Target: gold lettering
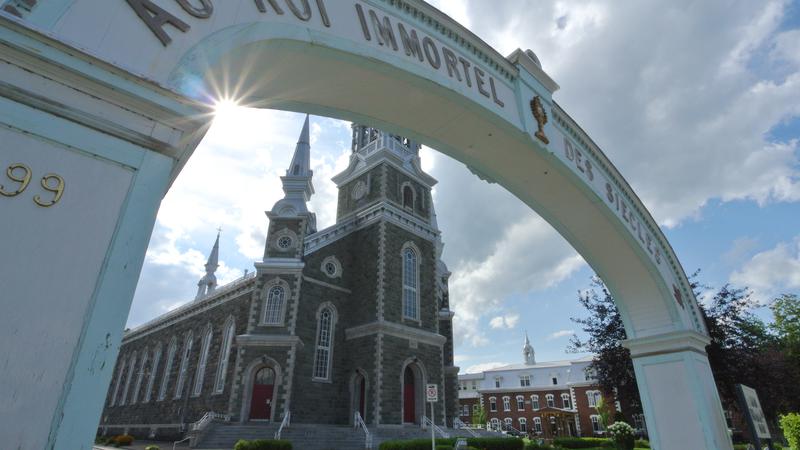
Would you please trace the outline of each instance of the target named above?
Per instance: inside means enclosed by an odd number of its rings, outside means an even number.
[[[41,207],[50,207],[59,202],[64,192],[65,183],[62,177],[58,175],[50,173],[45,175],[42,179],[40,183],[43,189],[54,194],[53,198],[48,202],[43,201],[39,195],[34,196],[34,202]],[[50,186],[50,181],[55,181],[55,186]]]
[[[7,177],[13,181],[20,184],[16,191],[5,191],[4,185],[0,184],[0,195],[11,197],[18,195],[24,191],[30,183],[31,177],[31,170],[27,165],[20,163],[9,165],[6,171]],[[15,170],[18,174],[20,170],[24,173],[21,176],[15,175]]]

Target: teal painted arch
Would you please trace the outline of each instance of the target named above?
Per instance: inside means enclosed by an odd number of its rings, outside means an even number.
[[[156,2],[194,27],[186,33],[165,25],[175,42],[163,46],[124,1],[100,4],[79,0],[58,0],[40,5],[28,19],[38,27],[61,33],[95,56],[107,60],[133,48],[107,32],[99,41],[74,24],[93,14],[110,16],[109,30],[118,28],[135,34],[137,58],[129,63],[138,75],[195,102],[209,104],[228,97],[250,106],[307,112],[368,124],[410,136],[468,165],[513,193],[553,225],[604,279],[617,300],[630,338],[683,330],[705,333],[688,281],[665,237],[625,180],[590,138],[551,100],[555,83],[524,54],[506,59],[447,16],[420,1],[352,1],[327,5],[334,26],[291,19],[290,14],[225,14],[224,8],[254,7],[250,0],[215,5],[220,18],[212,23],[187,17],[174,2]],[[377,45],[376,27],[369,42],[358,27],[354,5],[408,27],[435,40],[441,50],[448,46],[481,67],[499,93],[500,103],[479,94],[458,77],[404,53],[401,42],[394,51],[389,44]],[[559,141],[562,137],[592,162],[594,169],[615,185],[636,215],[637,230],[646,229],[648,244],[643,247],[622,218],[603,201],[603,194],[559,155]],[[528,101],[538,95],[551,120],[541,129],[552,139],[546,144],[533,136],[539,128]],[[663,252],[659,262],[646,252],[651,239]],[[176,164],[179,169],[190,155],[187,151]],[[676,291],[686,300],[683,305],[676,302]],[[344,21],[350,28],[335,25]]]

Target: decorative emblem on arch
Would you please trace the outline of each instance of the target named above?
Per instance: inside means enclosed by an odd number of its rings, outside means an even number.
[[[685,308],[681,292],[677,286],[673,284],[673,294],[677,302],[680,306],[681,308],[685,309]]]
[[[538,125],[538,129],[535,133],[535,137],[546,144],[549,144],[549,139],[544,132],[544,127],[548,120],[547,112],[543,106],[540,96],[537,95],[531,100],[530,105],[532,113]]]

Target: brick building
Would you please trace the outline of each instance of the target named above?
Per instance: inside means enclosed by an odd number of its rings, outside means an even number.
[[[536,362],[534,351],[526,334],[523,350],[523,363],[500,367],[480,373],[459,375],[459,416],[462,422],[475,425],[481,406],[486,414],[486,420],[490,427],[503,430],[517,430],[522,433],[548,439],[560,436],[602,436],[604,432],[595,406],[603,395],[599,386],[588,370],[592,356],[568,361]],[[634,427],[644,432],[644,422],[642,416],[636,416]],[[618,409],[620,405],[612,398],[605,397],[606,403]]]
[[[206,275],[199,281],[197,299],[125,333],[100,425],[101,433],[129,432],[136,435],[164,438],[180,435],[187,425],[211,411],[229,416],[233,421],[253,423],[278,421],[291,411],[292,423],[327,424],[352,424],[357,411],[367,424],[379,426],[420,423],[424,412],[424,386],[429,383],[440,385],[435,422],[452,424],[458,404],[457,369],[453,364],[452,321],[447,288],[449,273],[440,258],[442,247],[430,190],[437,181],[421,170],[417,142],[355,124],[349,168],[333,179],[339,190],[336,224],[318,232],[315,215],[306,208],[313,191],[308,117],[285,177],[281,178],[285,195],[267,214],[269,223],[263,260],[255,264],[255,272],[225,286],[217,287],[218,239],[206,264]]]

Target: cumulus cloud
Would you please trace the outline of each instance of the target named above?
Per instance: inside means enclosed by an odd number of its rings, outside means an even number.
[[[545,69],[562,87],[554,96],[608,154],[660,223],[669,227],[699,216],[709,200],[752,200],[761,204],[800,200],[797,141],[771,142],[766,137],[769,131],[783,120],[800,115],[800,83],[796,31],[779,30],[788,2],[780,1],[735,4],[677,1],[666,5],[655,0],[630,3],[597,0],[572,2],[554,1],[539,2],[532,9],[522,0],[496,2],[466,1],[473,24],[473,31],[506,55],[518,47],[534,49]],[[767,58],[790,65],[779,72],[755,68],[752,61]]]
[[[464,373],[479,373],[507,365],[507,363],[499,362],[490,362],[484,363],[477,364],[467,367],[464,371]]]
[[[519,314],[511,314],[504,316],[497,316],[491,319],[489,323],[492,329],[513,329],[517,324],[519,322],[520,316]]]
[[[731,274],[730,281],[736,285],[747,286],[753,290],[754,296],[760,303],[767,303],[780,294],[800,289],[800,235],[793,242],[781,242],[773,248],[756,254],[739,269]]]
[[[554,332],[550,334],[546,337],[546,340],[550,341],[565,337],[567,337],[571,336],[575,334],[575,330],[574,329],[570,329],[568,330],[561,330]]]

